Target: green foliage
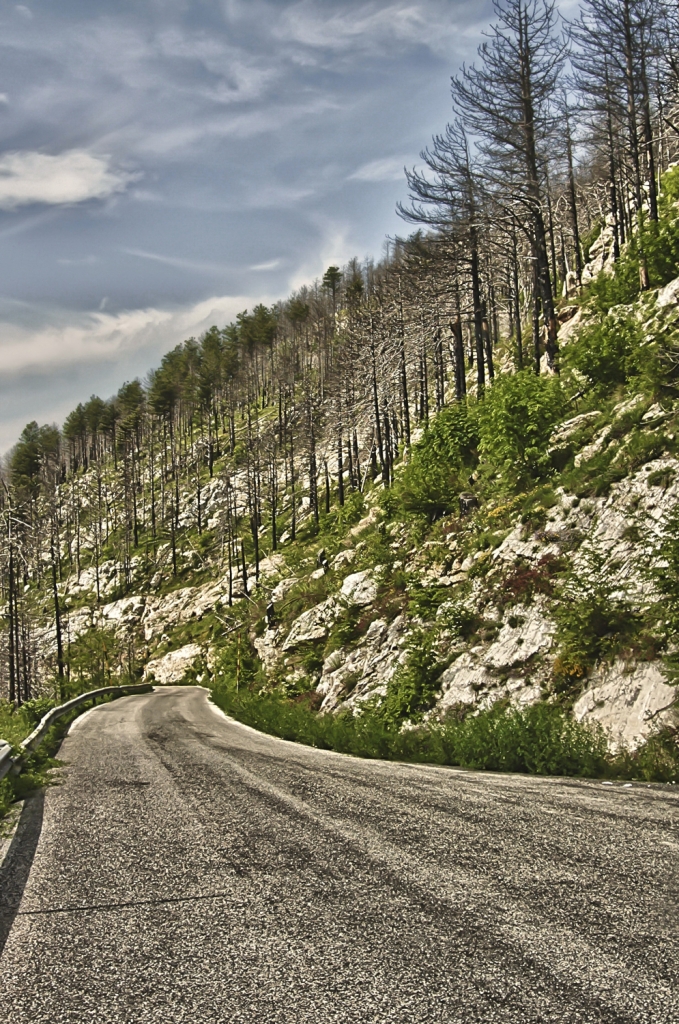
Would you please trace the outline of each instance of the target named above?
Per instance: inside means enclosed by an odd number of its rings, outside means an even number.
[[[522,710],[508,707],[498,702],[489,710],[473,716],[466,715],[461,721],[448,723],[443,730],[443,740],[447,755],[447,762],[471,768],[499,771],[524,772],[531,774],[591,777],[606,774],[607,767],[606,740],[602,730],[582,726],[562,710],[551,704],[539,703]]]
[[[59,452],[59,432],[57,428],[45,425],[39,427],[36,421],[31,421],[23,430],[10,458],[10,474],[13,485],[21,492],[35,498],[39,492],[41,471],[50,460],[57,460]]]
[[[572,342],[563,349],[562,364],[564,368],[574,370],[585,377],[591,387],[607,391],[626,382],[639,372],[640,357],[643,344],[643,333],[639,322],[632,311],[626,308],[615,308],[604,314],[600,313],[581,328]]]
[[[213,684],[215,693],[245,690],[263,682],[261,664],[250,642],[246,628],[243,627],[229,637],[229,641],[219,649],[213,668]]]
[[[453,713],[446,722],[403,731],[369,706],[358,716],[315,713],[306,701],[286,701],[279,696],[218,689],[213,692],[213,699],[225,711],[245,723],[280,738],[363,757],[460,766],[471,769],[582,777],[616,777],[663,781],[679,780],[679,751],[674,734],[668,732],[650,741],[634,754],[609,755],[603,730],[576,722],[563,708],[543,702],[519,711],[499,702],[490,709],[477,714]]]
[[[675,505],[663,521],[660,539],[652,555],[648,572],[651,581],[659,597],[656,609],[656,614],[662,625],[662,630],[668,642],[673,646],[679,645],[679,505]],[[675,682],[679,681],[679,652],[674,651],[665,658],[666,665],[669,675]]]
[[[554,615],[557,623],[556,642],[558,653],[553,669],[553,686],[555,691],[569,698],[578,694],[584,679],[597,661],[612,657],[639,635],[642,627],[642,618],[624,598],[620,597],[616,585],[602,556],[592,551],[581,568],[565,574],[558,593],[559,600],[554,609]]]
[[[432,634],[418,630],[410,637],[405,664],[399,665],[388,683],[386,696],[381,711],[386,721],[393,724],[406,720],[416,722],[421,720],[424,713],[433,706],[439,689],[438,681],[443,667],[437,655]]]
[[[63,694],[66,699],[88,691],[111,685],[121,685],[125,682],[137,681],[130,669],[130,653],[127,645],[117,635],[114,629],[89,629],[69,645],[66,654],[66,661],[69,669],[68,678],[62,681]]]
[[[498,375],[477,406],[480,437],[479,450],[487,461],[509,479],[539,477],[549,470],[550,464],[546,452],[550,435],[566,410],[566,399],[558,377],[544,375],[538,376],[528,369],[517,373]]]
[[[456,402],[440,411],[426,431],[424,436],[413,448],[410,461],[398,476],[394,490],[398,504],[407,512],[426,515],[431,522],[457,507],[458,494],[468,487],[468,472],[464,469],[475,464],[479,440],[474,407]]]
[[[642,259],[645,263],[651,288],[660,287],[676,277],[679,272],[679,221],[676,204],[679,200],[679,168],[673,167],[663,177],[661,194],[659,198],[659,222],[650,222],[642,215],[639,232],[631,238],[615,267],[615,276],[602,272],[589,287],[588,293],[599,310],[605,312],[615,305],[632,303],[638,297],[640,290],[640,266]]]

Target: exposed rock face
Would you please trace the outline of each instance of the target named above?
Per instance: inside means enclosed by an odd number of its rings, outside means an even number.
[[[266,671],[270,673],[274,670],[280,658],[280,649],[277,644],[280,637],[280,631],[277,627],[272,629],[267,629],[263,635],[254,639],[253,644]]]
[[[341,598],[350,605],[365,606],[373,603],[377,596],[377,588],[371,574],[368,569],[348,575],[344,580],[340,592]]]
[[[523,707],[533,703],[540,699],[541,691],[540,685],[531,681],[528,677],[516,674],[507,678],[496,676],[485,666],[479,656],[482,652],[474,648],[459,657],[443,674],[441,678],[442,696],[435,709],[435,715],[442,717],[451,709],[457,706],[474,706],[480,710],[488,708],[498,700],[508,697],[515,706]]]
[[[502,628],[497,638],[484,653],[482,660],[484,666],[497,670],[509,670],[519,665],[523,665],[539,653],[546,653],[551,647],[555,629],[554,623],[544,615],[544,602],[537,600],[530,606],[515,606],[512,610],[511,622],[507,622]]]
[[[147,664],[144,671],[144,679],[157,682],[162,685],[180,683],[184,677],[187,671],[194,667],[198,659],[202,657],[203,652],[200,646],[196,644],[189,644],[177,650],[169,652],[161,657],[150,660]]]
[[[317,689],[323,696],[322,711],[332,711],[342,702],[343,707],[359,709],[361,704],[372,697],[385,695],[388,682],[396,670],[404,654],[403,642],[405,638],[407,625],[404,616],[399,616],[390,625],[382,619],[374,620],[359,645],[351,650],[341,649],[334,652],[326,659]]]
[[[295,619],[282,647],[282,651],[289,651],[303,643],[311,641],[324,639],[328,634],[330,628],[339,614],[340,606],[336,598],[331,597],[303,613]]]
[[[657,305],[662,308],[668,306],[676,306],[679,302],[679,278],[676,278],[661,289],[659,291],[657,298]]]
[[[624,747],[633,751],[661,726],[676,723],[677,713],[674,705],[679,695],[676,688],[668,684],[660,665],[656,662],[628,665],[620,659],[611,665],[600,669],[593,677],[589,687],[574,705],[574,716],[579,721],[591,721],[600,723],[608,733],[612,750]]]
[[[298,582],[298,577],[290,577],[280,581],[273,589],[271,595],[271,600],[273,603],[277,603],[283,600],[287,594]]]

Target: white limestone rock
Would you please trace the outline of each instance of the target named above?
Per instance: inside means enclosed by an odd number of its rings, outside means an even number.
[[[457,705],[476,705],[479,701],[479,694],[490,689],[495,681],[492,675],[487,668],[478,662],[476,657],[470,652],[465,652],[444,671],[441,677],[441,686],[442,696],[436,708],[437,714],[445,713],[448,709]]]
[[[474,649],[463,653],[441,676],[441,687],[442,695],[431,715],[443,718],[449,710],[457,706],[468,706],[480,711],[489,708],[500,699],[508,699],[512,705],[522,708],[537,702],[541,696],[541,689],[539,683],[519,675],[500,680],[484,663],[483,655],[479,658],[480,650]]]
[[[288,651],[308,641],[324,639],[328,634],[330,628],[336,619],[340,608],[336,598],[330,597],[314,607],[304,612],[294,620],[282,647],[282,651]]]
[[[668,306],[679,304],[679,278],[675,278],[660,290],[657,297],[657,305],[661,308]]]
[[[356,553],[354,548],[340,550],[334,557],[331,563],[331,569],[335,571],[342,569],[346,565],[352,564],[355,559]]]
[[[340,592],[341,597],[348,605],[367,606],[374,602],[377,596],[377,589],[372,574],[369,570],[363,570],[349,575],[344,579]]]
[[[266,672],[272,672],[276,667],[281,656],[281,652],[278,643],[281,634],[279,628],[276,627],[272,629],[267,629],[263,635],[254,639],[253,644],[262,663]]]
[[[580,414],[567,420],[560,425],[552,434],[549,441],[550,445],[560,445],[569,439],[579,430],[583,427],[595,421],[601,414],[597,409],[592,411]]]
[[[584,447],[581,451],[576,454],[574,461],[574,465],[578,467],[585,462],[589,461],[602,451],[607,444],[612,429],[611,425],[607,425],[599,432],[590,444]]]
[[[582,322],[582,311],[579,309],[573,316],[560,326],[557,336],[557,339],[560,346],[567,344],[577,332],[578,329]]]
[[[289,592],[299,582],[297,577],[289,577],[282,580],[276,585],[272,591],[270,598],[274,604],[282,601]]]
[[[153,681],[161,685],[180,683],[188,671],[196,666],[196,662],[202,657],[202,648],[196,644],[190,644],[149,661],[144,669],[144,680]]]
[[[658,662],[637,663],[629,666],[623,660],[617,660],[611,665],[600,668],[591,679],[590,685],[574,705],[574,717],[579,721],[600,723],[608,734],[610,747],[614,751],[623,747],[633,751],[662,726],[677,723],[677,710],[671,706],[678,696],[677,688],[669,685]]]
[[[537,654],[548,652],[552,645],[555,628],[554,622],[545,616],[544,602],[537,600],[529,606],[515,606],[510,617],[519,621],[513,626],[507,622],[502,628],[497,638],[486,651],[482,659],[483,665],[491,669],[506,670],[526,663]]]
[[[326,659],[317,689],[325,697],[320,708],[323,712],[336,710],[340,707],[350,709],[356,713],[360,713],[362,703],[375,697],[384,696],[389,681],[405,655],[404,642],[407,635],[407,624],[404,616],[399,616],[389,624],[380,618],[372,622],[361,642],[354,648],[335,651]]]

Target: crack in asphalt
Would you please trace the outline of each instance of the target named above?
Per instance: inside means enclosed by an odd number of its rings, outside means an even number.
[[[102,903],[89,905],[75,906],[54,907],[35,910],[20,910],[10,906],[0,906],[0,917],[10,913],[17,917],[25,917],[57,914],[84,913],[135,908],[139,907],[186,903],[224,898],[229,898],[232,894],[225,892],[214,893],[180,897],[172,897],[121,902]]]

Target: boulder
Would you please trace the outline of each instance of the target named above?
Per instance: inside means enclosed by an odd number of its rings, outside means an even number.
[[[330,627],[338,616],[339,606],[336,598],[330,597],[314,607],[304,612],[294,620],[282,647],[283,651],[291,650],[303,643],[315,640],[324,639],[328,634]]]
[[[343,581],[340,593],[343,600],[350,605],[365,606],[373,603],[377,596],[377,588],[371,574],[367,569],[348,575]]]
[[[147,664],[144,670],[144,680],[152,680],[161,685],[173,684],[181,682],[187,672],[194,667],[197,660],[202,657],[202,648],[196,644],[189,644],[183,647],[151,660]]]
[[[657,304],[660,308],[667,306],[679,304],[679,278],[675,278],[660,290],[657,297]]]
[[[335,555],[331,563],[331,567],[335,572],[343,567],[343,566],[351,564],[355,558],[355,550],[351,548],[341,550]]]

